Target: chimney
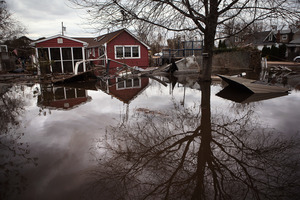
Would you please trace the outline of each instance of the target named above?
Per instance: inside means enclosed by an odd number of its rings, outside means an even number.
[[[276,36],[276,43],[280,43],[281,41],[281,36],[280,38],[281,34],[280,36],[280,30],[278,30]]]

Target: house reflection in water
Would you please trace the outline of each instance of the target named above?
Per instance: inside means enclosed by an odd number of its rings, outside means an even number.
[[[43,108],[58,109],[67,110],[72,109],[91,100],[91,98],[88,94],[87,90],[79,88],[72,88],[61,86],[55,86],[50,84],[48,85],[41,85],[40,91],[41,91],[39,96],[38,97],[38,106]]]
[[[133,100],[146,89],[149,83],[149,78],[143,78],[137,77],[135,78],[127,78],[129,79],[118,78],[110,79],[105,81],[101,80],[97,82],[97,87],[104,92],[116,98],[126,104],[130,104],[132,100]]]

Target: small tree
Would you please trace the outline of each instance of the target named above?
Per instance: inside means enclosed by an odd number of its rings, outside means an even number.
[[[227,47],[224,39],[223,41],[221,40],[219,40],[218,48],[221,49],[226,49]]]
[[[262,50],[262,52],[261,56],[263,57],[267,57],[270,53],[270,48],[265,46],[264,46]]]
[[[277,47],[274,46],[276,45],[272,45],[270,51],[270,60],[274,61],[277,60],[278,60],[279,56],[279,52]]]
[[[4,42],[3,41],[12,39],[15,37],[20,35],[21,34],[25,33],[25,29],[17,20],[13,19],[12,14],[8,11],[6,2],[5,0],[1,0],[0,3],[0,42]]]
[[[279,46],[279,50],[278,51],[279,57],[281,60],[285,60],[286,56],[286,46],[287,45],[283,44]]]

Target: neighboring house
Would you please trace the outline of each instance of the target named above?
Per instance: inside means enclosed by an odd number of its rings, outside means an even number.
[[[258,50],[262,50],[264,46],[265,47],[272,47],[272,45],[278,46],[284,44],[287,46],[287,50],[286,55],[288,59],[292,59],[295,55],[299,55],[300,53],[300,30],[299,28],[295,28],[293,29],[279,30],[265,31],[261,32],[257,32],[253,34],[248,34],[233,36],[225,40],[227,47],[234,47],[251,46],[257,48]]]
[[[93,38],[82,38],[78,37],[74,38],[61,35],[54,36],[32,43],[36,49],[36,56],[40,62],[38,63],[44,62],[45,66],[49,66],[47,72],[64,73],[74,73],[74,68],[77,61],[97,58],[101,56],[121,62],[131,66],[147,67],[149,64],[148,51],[149,47],[141,41],[139,40],[131,33],[126,29],[123,29]],[[86,64],[85,62],[79,67],[79,71],[86,71]],[[121,65],[111,61],[110,68],[115,68]],[[105,64],[95,60],[94,64],[103,65]]]
[[[295,57],[300,55],[300,30],[298,30],[293,36],[293,40],[290,41],[287,45],[287,50],[288,58],[291,60]]]

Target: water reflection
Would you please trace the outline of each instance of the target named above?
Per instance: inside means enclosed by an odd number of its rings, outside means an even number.
[[[46,115],[45,108],[49,109],[49,114],[51,109],[60,110],[68,110],[73,109],[88,102],[93,99],[88,95],[88,90],[98,90],[104,92],[109,95],[123,102],[124,103],[128,104],[138,96],[142,91],[146,89],[149,83],[149,78],[137,78],[129,79],[113,78],[105,81],[103,80],[99,80],[96,82],[76,83],[72,83],[61,85],[45,84],[41,84],[40,86],[37,105],[40,107],[40,114]]]
[[[138,95],[142,93],[142,91],[146,89],[149,83],[149,78],[142,78],[138,77],[136,78],[130,78],[126,79],[122,78],[116,78],[104,80],[99,80],[96,85],[96,87],[109,95],[116,98],[121,101],[129,105],[131,101],[135,99]]]
[[[244,104],[247,103],[255,102],[259,101],[266,100],[283,96],[288,95],[288,93],[282,93],[284,92],[278,93],[251,93],[247,91],[240,89],[235,88],[237,87],[228,86],[216,94],[218,96],[235,102]]]
[[[19,117],[24,111],[24,97],[23,95],[25,86],[7,86],[7,88],[2,92],[3,87],[1,87],[0,102],[0,150],[1,148],[0,157],[0,199],[5,199],[9,197],[11,198],[21,193],[26,189],[27,185],[27,177],[25,177],[22,171],[25,166],[29,164],[38,165],[38,158],[30,157],[30,151],[29,144],[22,142],[23,133],[15,130],[20,127],[21,122],[19,121]]]
[[[40,113],[41,111],[42,113],[45,108],[52,109],[58,109],[67,110],[72,109],[78,106],[87,102],[91,101],[91,97],[88,94],[87,90],[82,88],[78,87],[73,88],[69,86],[56,86],[52,84],[41,84],[40,87],[40,93],[38,96],[38,100],[37,105],[41,108]]]
[[[137,110],[132,119],[126,123],[121,122],[119,126],[113,126],[107,129],[106,135],[100,138],[94,152],[99,156],[97,169],[90,172],[93,178],[87,190],[88,199],[96,199],[100,195],[105,199],[279,199],[298,199],[300,195],[298,191],[300,185],[299,168],[299,138],[287,136],[273,129],[269,129],[260,122],[253,111],[252,105],[245,106],[233,115],[222,114],[222,112],[211,113],[211,90],[210,83],[200,82],[201,92],[201,105],[195,104],[189,107],[184,107],[174,101],[172,110],[145,112],[141,109]]]
[[[0,168],[1,177],[1,199],[182,199],[296,199],[299,186],[299,138],[292,136],[299,132],[299,107],[297,103],[300,98],[300,93],[293,91],[287,96],[257,103],[242,104],[224,100],[214,95],[223,88],[218,84],[197,83],[195,77],[183,76],[175,79],[158,77],[156,80],[140,79],[125,80],[115,79],[76,85],[72,84],[56,86],[46,85],[30,87],[16,86],[4,93],[5,104],[0,101],[1,111],[1,144],[1,163],[12,163]],[[72,106],[76,99],[92,99]],[[42,115],[46,107],[51,110],[51,115]],[[64,101],[70,106],[57,106],[59,101]],[[88,154],[92,145],[93,155]],[[97,156],[97,164],[91,159]],[[91,175],[90,179],[86,180],[86,175]],[[35,97],[28,96],[34,92]],[[9,169],[9,177],[5,174]],[[24,191],[20,196],[16,193]],[[37,161],[34,156],[39,156]]]

